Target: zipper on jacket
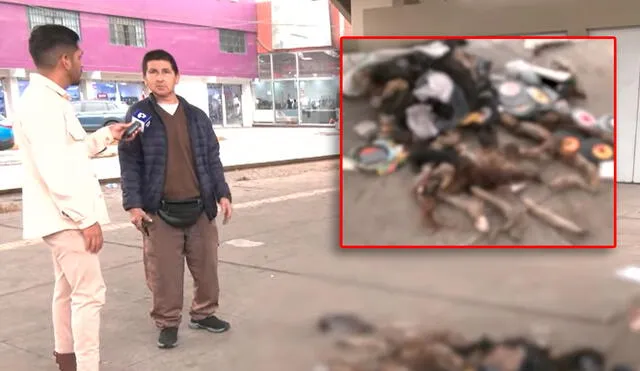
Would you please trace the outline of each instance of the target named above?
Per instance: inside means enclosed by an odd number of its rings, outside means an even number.
[[[157,102],[153,94],[150,94],[148,99],[149,99],[151,108],[154,113],[163,127],[165,144],[164,162],[163,171],[162,169],[163,175],[162,177],[163,181],[163,186],[161,192],[161,196],[156,206],[157,209],[160,209],[160,205],[164,195],[164,186],[166,182],[167,169],[168,157],[168,135],[166,127],[160,115],[157,111],[155,105],[156,107]]]

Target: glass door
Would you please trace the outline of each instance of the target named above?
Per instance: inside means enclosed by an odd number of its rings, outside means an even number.
[[[223,85],[224,97],[224,102],[226,114],[225,115],[226,120],[223,126],[241,126],[243,122],[242,105],[242,85],[237,85]]]
[[[207,84],[208,94],[209,116],[214,126],[224,126],[224,108],[222,90],[222,84]]]
[[[298,113],[298,108],[299,104],[298,99],[298,93],[296,81],[292,79],[293,80],[284,80],[274,81],[275,122],[278,124],[298,124],[299,120]]]

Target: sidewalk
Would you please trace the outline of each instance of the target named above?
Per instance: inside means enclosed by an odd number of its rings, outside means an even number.
[[[220,154],[223,165],[228,167],[318,158],[339,155],[339,131],[334,128],[266,128],[242,128],[216,129],[217,136],[221,138],[220,143]],[[12,190],[21,188],[21,175],[22,169],[17,151],[1,151],[0,156],[0,191]],[[99,180],[119,178],[120,174],[119,162],[116,156],[118,149],[114,146],[107,150],[104,155],[92,161]]]
[[[433,328],[450,328],[472,337],[485,333],[494,336],[521,334],[530,336],[534,330],[548,329],[551,344],[561,352],[576,346],[592,346],[607,351],[614,360],[640,365],[640,336],[629,334],[625,327],[626,305],[637,295],[640,284],[616,279],[615,270],[637,263],[640,243],[640,186],[620,185],[620,248],[610,251],[342,251],[337,248],[338,207],[336,187],[337,161],[318,170],[317,164],[292,165],[300,170],[293,174],[268,168],[228,172],[236,206],[233,222],[221,227],[220,270],[222,290],[220,316],[231,321],[232,331],[216,335],[181,327],[179,348],[167,351],[156,349],[157,332],[148,317],[150,297],[144,282],[140,236],[133,228],[107,229],[101,260],[108,289],[103,321],[101,371],[174,371],[178,370],[265,371],[311,370],[318,352],[331,342],[317,333],[314,326],[319,315],[334,311],[353,311],[379,323],[394,321],[419,321]],[[7,249],[2,247],[20,238],[20,213],[0,214],[0,318],[6,319],[0,329],[0,357],[4,371],[55,371],[51,356],[50,300],[52,287],[51,256],[41,243]],[[121,207],[119,189],[104,190],[114,225],[129,224]],[[188,272],[185,276],[185,316],[187,320],[192,286]]]

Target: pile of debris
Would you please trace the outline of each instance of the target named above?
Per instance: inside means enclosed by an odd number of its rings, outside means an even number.
[[[466,51],[467,40],[434,40],[426,44],[374,54],[346,72],[343,78],[343,93],[344,97],[367,96],[378,114],[378,120],[359,122],[354,129],[365,143],[347,153],[343,161],[343,171],[356,170],[381,175],[392,173],[407,163],[417,175],[412,192],[423,213],[426,225],[435,230],[441,227],[433,215],[436,204],[442,202],[461,210],[471,218],[476,229],[495,238],[498,233],[504,233],[515,242],[519,241],[524,233],[521,218],[526,211],[552,226],[578,235],[587,234],[586,229],[525,197],[521,192],[528,184],[538,183],[555,191],[576,188],[596,194],[603,178],[613,178],[614,122],[612,114],[597,118],[576,103],[586,98],[567,62],[557,61],[549,68],[536,65],[523,60],[514,60],[505,64],[503,74],[494,74],[492,61]],[[577,173],[565,173],[551,180],[542,179],[542,170],[551,161],[560,161],[575,169]],[[500,228],[491,228],[485,213],[485,203],[497,208],[507,221]],[[519,198],[523,207],[518,210],[498,194],[504,187]],[[513,140],[504,140],[509,136],[499,132],[509,133]]]
[[[450,331],[434,331],[407,324],[388,325],[379,328],[352,314],[333,314],[322,317],[318,324],[319,330],[325,333],[335,332],[341,335],[333,347],[313,371],[604,371],[608,363],[604,353],[592,348],[580,348],[561,354],[554,354],[548,345],[540,344],[525,337],[514,337],[496,341],[484,336],[472,342],[461,335]],[[634,371],[630,366],[617,365],[609,368],[613,371]]]

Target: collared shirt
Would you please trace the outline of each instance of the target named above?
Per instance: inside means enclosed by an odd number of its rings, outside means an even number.
[[[68,95],[64,89],[51,80],[39,74],[32,74],[29,85],[25,90],[18,104],[17,119],[14,123],[14,137],[21,156],[24,174],[23,185],[23,238],[44,237],[63,230],[74,229],[83,229],[97,222],[101,224],[109,223],[107,209],[98,180],[92,168],[90,158],[103,150],[114,140],[108,128],[102,128],[90,135],[86,133],[76,116]]]

